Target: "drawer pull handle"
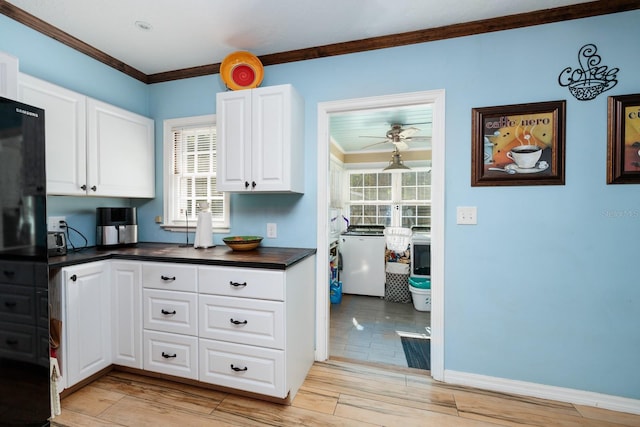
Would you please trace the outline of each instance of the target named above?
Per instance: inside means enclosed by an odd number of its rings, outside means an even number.
[[[161,313],[164,315],[175,315],[176,313],[176,311],[175,310],[171,311],[171,312],[164,309],[161,309]]]
[[[241,324],[245,325],[249,322],[246,320],[243,321],[235,320],[232,318],[230,318],[230,322],[236,325],[241,325]]]
[[[70,279],[70,280],[74,282],[77,281],[77,274],[76,276],[75,274],[71,276]]]
[[[164,281],[175,281],[176,279],[176,277],[175,276],[171,277],[162,275],[161,278]]]
[[[4,270],[3,272],[5,276],[9,277],[13,277],[15,275],[15,271],[8,270]]]
[[[242,283],[230,281],[230,286],[237,287],[243,287],[247,286],[247,284],[246,282]]]
[[[176,358],[177,356],[177,354],[175,354],[171,355],[164,352],[162,352],[162,357],[166,359],[172,358]]]
[[[5,306],[9,308],[13,308],[18,304],[14,301],[5,301]]]
[[[244,368],[240,368],[235,366],[232,364],[230,366],[232,370],[237,371],[235,372],[246,371],[249,369],[245,366]]]
[[[6,342],[7,345],[14,346],[18,344],[18,340],[16,339],[7,339]]]

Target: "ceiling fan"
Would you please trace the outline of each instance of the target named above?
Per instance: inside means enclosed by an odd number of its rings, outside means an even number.
[[[359,136],[362,138],[370,138],[385,139],[383,140],[363,147],[364,149],[381,144],[392,143],[396,149],[408,149],[408,143],[412,141],[423,140],[430,140],[430,137],[418,136],[414,136],[420,129],[412,126],[405,128],[402,126],[410,126],[412,125],[393,123],[384,137],[378,136]]]

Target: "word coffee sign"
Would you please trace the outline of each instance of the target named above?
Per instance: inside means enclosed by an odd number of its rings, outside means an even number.
[[[558,77],[559,84],[564,87],[568,87],[571,94],[578,100],[591,100],[595,98],[600,94],[616,86],[617,82],[617,75],[619,68],[611,68],[601,64],[601,57],[597,53],[597,47],[592,44],[586,44],[579,51],[578,57],[579,67],[575,68],[567,67],[563,70]]]

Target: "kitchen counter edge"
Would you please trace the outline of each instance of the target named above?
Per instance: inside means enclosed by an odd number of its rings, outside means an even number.
[[[210,248],[202,248],[184,247],[183,245],[167,243],[139,243],[134,246],[106,248],[89,247],[78,251],[69,251],[66,255],[50,257],[48,262],[49,268],[58,268],[98,261],[116,259],[125,260],[195,264],[204,265],[285,270],[302,260],[316,253],[316,248],[259,247],[250,251],[233,251],[224,245]]]

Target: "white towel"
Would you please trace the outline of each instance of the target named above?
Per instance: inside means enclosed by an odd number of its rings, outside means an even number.
[[[197,226],[195,236],[194,244],[194,248],[207,248],[215,246],[213,243],[212,234],[212,217],[210,212],[200,212],[198,215]]]

